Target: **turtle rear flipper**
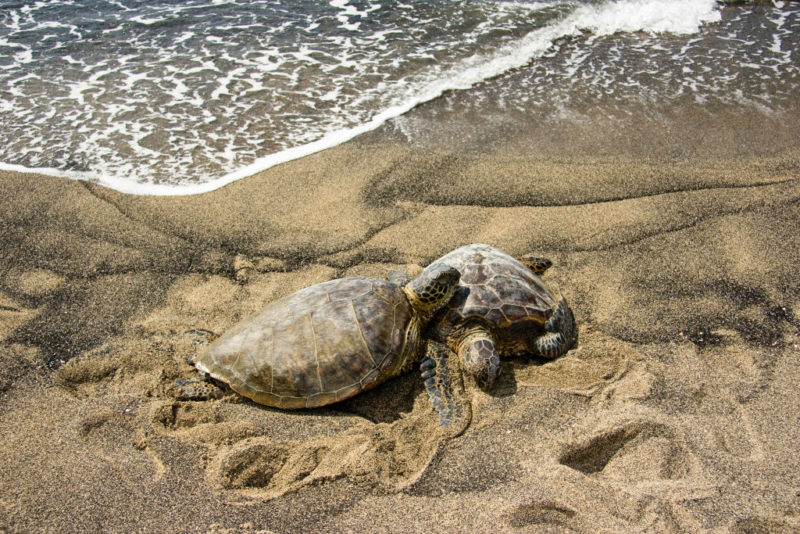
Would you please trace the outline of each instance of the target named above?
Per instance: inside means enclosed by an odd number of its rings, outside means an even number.
[[[443,344],[429,340],[426,354],[421,363],[420,368],[427,392],[434,408],[439,416],[439,424],[449,437],[455,437],[464,432],[471,420],[471,407],[463,396],[463,386],[460,373],[452,368],[455,358],[455,354]]]
[[[538,276],[540,276],[552,266],[552,261],[546,258],[536,256],[532,254],[525,254],[517,260]]]
[[[223,396],[225,391],[214,383],[209,378],[202,376],[189,379],[180,379],[176,380],[171,389],[172,395],[178,400],[190,400],[199,401],[213,399],[217,399]]]
[[[192,342],[198,345],[204,346],[211,343],[216,340],[219,336],[212,331],[206,329],[200,328],[196,328],[185,331],[184,334],[190,336]]]
[[[546,333],[536,339],[535,345],[539,355],[549,358],[555,358],[564,354],[574,346],[578,338],[578,330],[574,320],[573,314],[566,301],[562,296],[554,313],[545,324]]]
[[[184,335],[189,336],[192,343],[196,345],[201,349],[213,342],[219,337],[216,333],[207,329],[199,328],[184,331]],[[196,353],[187,359],[190,365],[194,365],[195,360],[198,354]]]

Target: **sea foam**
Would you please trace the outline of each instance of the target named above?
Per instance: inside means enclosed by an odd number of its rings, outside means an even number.
[[[521,35],[494,44],[493,49],[477,51],[450,64],[443,60],[457,40],[439,45],[435,51],[417,50],[419,66],[397,79],[379,71],[381,54],[390,52],[391,29],[375,31],[365,39],[376,46],[371,56],[358,49],[355,34],[372,19],[380,3],[359,11],[343,0],[330,1],[342,33],[315,48],[301,45],[289,53],[274,46],[252,51],[244,57],[225,55],[235,44],[213,35],[203,36],[187,29],[174,38],[174,45],[209,47],[222,59],[193,58],[179,71],[154,48],[155,64],[164,79],[152,79],[153,71],[128,67],[129,55],[91,65],[89,78],[73,82],[68,89],[70,99],[84,106],[96,105],[103,92],[98,84],[114,76],[133,98],[149,83],[161,84],[174,95],[165,105],[164,130],[178,140],[186,137],[181,128],[181,117],[194,121],[193,129],[208,124],[208,131],[185,138],[160,165],[176,169],[173,179],[159,182],[149,176],[147,169],[134,163],[165,156],[155,149],[159,142],[151,127],[135,118],[141,107],[112,94],[114,103],[90,112],[68,110],[91,155],[94,138],[105,144],[96,150],[100,157],[87,163],[88,170],[0,163],[0,169],[34,172],[75,179],[89,180],[125,193],[152,195],[188,195],[211,191],[269,168],[341,144],[448,92],[468,89],[530,63],[551,49],[560,38],[588,35],[596,37],[625,32],[692,34],[706,24],[721,20],[717,3],[711,0],[621,0],[576,7],[572,2],[498,3],[498,10],[523,10],[529,14],[548,13],[547,22]],[[256,137],[246,148],[234,142],[230,132],[213,130],[219,114],[233,108],[244,115],[239,124],[244,129],[254,129],[259,121],[277,120],[269,116],[282,110],[282,99],[288,99],[313,113],[309,117],[294,111],[289,117],[296,125],[293,145],[262,156],[250,145],[258,145]],[[379,78],[373,86],[363,89],[348,87],[347,77],[329,87],[311,85],[304,94],[302,86],[313,71],[336,73],[342,70],[351,70],[354,76]],[[274,81],[286,77],[285,89],[297,86],[295,95],[272,93],[267,102],[259,103],[259,96],[275,90],[262,81],[266,72]],[[149,26],[175,15],[160,8],[133,16],[134,23]],[[218,175],[190,176],[197,168],[194,162],[205,153],[222,172]],[[104,131],[93,131],[92,114],[111,114]],[[217,77],[208,89],[190,88],[189,83],[210,75]],[[486,28],[473,30],[477,40],[498,21],[488,20]],[[124,146],[132,154],[113,153],[113,146]],[[32,61],[30,48],[16,52]],[[248,96],[248,104],[237,107],[237,99]],[[119,142],[102,139],[111,132]],[[242,153],[248,153],[250,161],[242,163]],[[19,78],[9,83],[13,92]],[[303,70],[285,65],[303,65]],[[405,61],[400,53],[394,61]]]

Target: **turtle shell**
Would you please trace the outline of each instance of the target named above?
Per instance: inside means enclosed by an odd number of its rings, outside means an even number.
[[[345,399],[378,385],[399,372],[408,355],[415,353],[421,345],[417,335],[407,340],[411,324],[418,320],[400,287],[387,281],[361,277],[351,277],[333,280],[308,287],[268,305],[256,315],[239,323],[211,344],[194,359],[195,366],[212,377],[228,384],[235,391],[259,403],[282,408],[317,407]]]
[[[512,257],[498,249],[484,244],[472,244],[457,249],[438,259],[435,263],[444,263],[457,269],[461,274],[459,285],[452,299],[433,318],[429,332],[435,340],[446,342],[453,333],[472,324],[481,323],[494,333],[500,353],[534,353],[534,339],[544,332],[544,324],[553,313],[557,300],[538,277],[528,268]]]

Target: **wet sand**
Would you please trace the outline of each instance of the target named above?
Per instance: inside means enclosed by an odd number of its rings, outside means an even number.
[[[797,266],[800,247],[800,152],[791,148],[757,156],[648,158],[608,155],[543,157],[510,150],[442,152],[369,138],[283,165],[206,195],[165,198],[129,196],[86,183],[0,171],[0,530],[66,532],[793,532],[800,529],[800,389],[800,279]],[[231,396],[207,402],[177,402],[167,391],[175,379],[194,375],[186,360],[196,349],[183,331],[201,326],[219,333],[278,297],[311,284],[346,275],[384,276],[388,269],[428,262],[458,246],[482,241],[516,255],[534,252],[555,262],[542,279],[570,301],[580,328],[580,346],[556,361],[504,360],[500,384],[489,395],[466,381],[474,421],[463,435],[447,441],[439,433],[419,377],[414,373],[330,408],[284,413]]]

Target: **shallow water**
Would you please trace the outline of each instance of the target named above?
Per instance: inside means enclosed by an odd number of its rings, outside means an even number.
[[[104,0],[23,3],[0,0],[0,166],[17,170],[39,168],[48,173],[93,180],[122,191],[146,194],[187,194],[210,190],[278,163],[324,149],[385,124],[409,142],[433,147],[486,142],[487,136],[507,138],[526,128],[541,137],[549,129],[607,117],[613,120],[644,113],[662,122],[680,121],[673,110],[689,106],[715,114],[719,109],[742,110],[776,121],[793,108],[800,83],[800,3],[722,5],[710,0],[653,0],[506,2],[343,1],[255,2],[214,0],[141,2]]]

